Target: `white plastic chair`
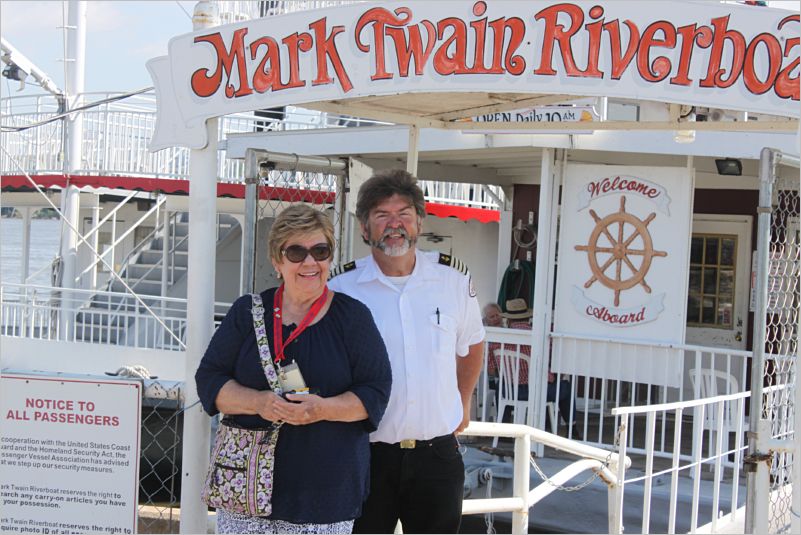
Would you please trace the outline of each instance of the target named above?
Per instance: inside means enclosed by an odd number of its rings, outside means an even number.
[[[510,406],[513,410],[513,424],[525,424],[527,420],[528,400],[518,400],[518,387],[520,383],[520,374],[523,362],[530,366],[530,358],[526,355],[513,350],[503,349],[495,349],[494,354],[499,374],[497,414],[496,421],[502,421],[506,408]],[[558,423],[555,416],[555,405],[552,401],[545,404],[551,423],[552,433],[556,434]],[[498,437],[496,436],[493,441],[493,447],[497,447]]]
[[[700,398],[709,398],[721,395],[727,395],[740,392],[738,380],[731,374],[722,370],[704,368],[698,369],[694,368],[689,370],[690,378],[694,393],[697,389]],[[723,412],[723,421],[719,424],[717,420],[717,408],[713,405],[705,407],[703,429],[710,431],[710,438],[708,444],[708,456],[712,457],[715,440],[715,434],[720,428],[725,436],[737,430],[737,408],[735,402],[725,401]],[[748,418],[744,417],[742,431],[748,431]]]

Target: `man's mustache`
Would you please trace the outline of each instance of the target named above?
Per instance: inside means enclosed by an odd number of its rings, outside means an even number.
[[[381,239],[387,238],[392,234],[398,234],[402,237],[408,239],[408,234],[406,230],[402,227],[397,227],[399,228],[393,229],[387,228],[382,234]]]

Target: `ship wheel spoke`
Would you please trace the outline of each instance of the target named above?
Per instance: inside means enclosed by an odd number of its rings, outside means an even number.
[[[614,261],[615,259],[614,257],[610,257],[603,266],[599,267],[599,273],[603,273]],[[594,274],[584,285],[585,288],[589,288],[592,284],[598,280],[598,277]]]
[[[638,272],[638,270],[628,258],[624,256],[623,259],[627,266],[632,272],[635,276]]]
[[[647,251],[643,250],[631,249],[627,249],[626,252],[627,255],[645,255]]]
[[[618,241],[614,239],[610,233],[609,232],[607,228],[603,228],[602,230],[603,234],[607,237],[613,247],[618,244]]]

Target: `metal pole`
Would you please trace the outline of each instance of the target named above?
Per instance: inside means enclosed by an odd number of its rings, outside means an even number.
[[[407,155],[407,172],[416,176],[418,167],[418,159],[419,131],[419,127],[412,125],[409,128],[409,137]]]
[[[68,63],[66,72],[65,89],[68,106],[72,108],[81,106],[84,87],[84,65],[86,34],[86,21],[87,5],[85,1],[71,0],[68,4],[67,41],[66,59]],[[83,113],[77,113],[65,118],[65,154],[64,169],[67,177],[81,167],[81,153],[83,134]],[[78,236],[67,224],[62,226],[61,256],[63,260],[62,287],[69,289],[76,287],[77,258]],[[75,229],[79,228],[80,195],[77,187],[69,185],[62,193],[63,197],[64,217]],[[63,296],[61,315],[62,336],[68,338],[71,331],[73,301],[74,297],[71,292],[65,292]]]
[[[338,175],[336,178],[336,196],[334,208],[335,244],[334,264],[340,265],[345,261],[343,257],[343,248],[347,249],[347,244],[344,240],[351,238],[345,234],[346,228],[345,214],[347,213],[346,196],[347,179],[345,175]]]
[[[167,297],[169,278],[168,270],[169,266],[169,258],[171,246],[170,239],[170,218],[169,211],[165,203],[161,212],[161,236],[162,242],[161,277],[160,296]],[[162,316],[164,316],[164,302],[162,299]],[[159,201],[164,196],[160,196]]]
[[[92,228],[97,230],[93,233],[92,240],[92,248],[96,251],[98,250],[99,236],[99,231],[98,227],[100,219],[100,196],[96,194],[94,197],[94,205],[92,209]],[[96,289],[97,285],[97,278],[99,266],[99,263],[95,262],[92,269],[90,277],[90,289]]]
[[[531,439],[529,434],[522,436],[516,437],[514,448],[515,450],[513,464],[513,496],[516,498],[522,498],[525,504],[523,510],[513,511],[512,518],[512,533],[515,535],[520,535],[528,533],[528,496],[530,488],[530,474],[529,461],[531,445]]]
[[[749,433],[749,454],[746,462],[748,463],[745,526],[745,533],[766,533],[768,528],[765,506],[769,496],[769,480],[768,475],[769,465],[761,458],[769,452],[760,451],[760,422],[763,412],[762,407],[766,329],[772,201],[772,194],[776,163],[775,153],[771,149],[763,148],[761,152],[759,173],[760,183],[758,214],[756,283],[755,292],[755,307],[753,331],[753,353],[751,371],[751,387]],[[768,480],[768,486],[763,484]]]
[[[185,405],[183,435],[180,533],[207,533],[208,512],[206,505],[199,499],[208,467],[210,448],[210,420],[197,401],[198,397],[194,376],[200,361],[214,331],[214,303],[216,242],[208,237],[215,236],[218,128],[219,118],[206,120],[206,132],[208,143],[204,148],[190,150],[189,237],[187,284],[187,328],[184,400]],[[215,26],[219,20],[217,6],[214,2],[201,1],[195,5],[193,20],[194,30]]]
[[[23,218],[22,221],[23,226],[21,266],[21,284],[26,285],[29,271],[30,249],[31,211],[30,207],[27,206],[21,209]]]
[[[511,260],[512,242],[511,238],[513,225],[513,205],[514,185],[504,189],[505,197],[505,201],[499,206],[500,214],[500,218],[498,228],[498,248],[497,246],[498,257],[496,263],[496,283],[493,289],[493,297],[499,294],[501,283]],[[504,306],[504,303],[498,303],[499,305]]]
[[[253,292],[255,283],[255,259],[257,226],[258,222],[257,209],[258,211],[258,186],[260,178],[257,173],[255,176],[245,176],[245,219],[243,231],[241,279],[241,284],[240,293],[244,294]]]

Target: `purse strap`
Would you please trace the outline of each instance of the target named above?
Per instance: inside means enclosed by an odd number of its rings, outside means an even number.
[[[279,396],[283,394],[283,392],[273,363],[268,341],[266,328],[264,322],[264,315],[265,311],[261,297],[258,293],[252,293],[252,313],[254,325],[254,329],[258,346],[260,359],[264,370],[265,375],[272,390]]]

